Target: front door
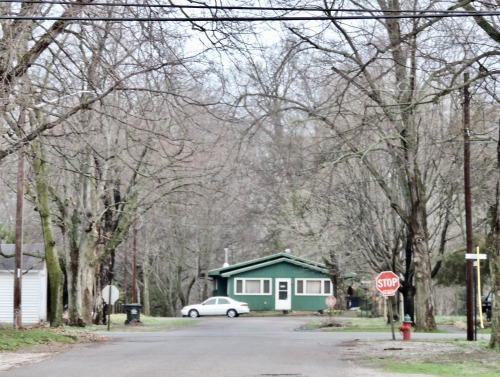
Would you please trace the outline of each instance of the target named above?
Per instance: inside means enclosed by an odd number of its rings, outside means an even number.
[[[276,293],[275,306],[275,310],[291,310],[291,278],[282,278],[280,279],[276,279]]]

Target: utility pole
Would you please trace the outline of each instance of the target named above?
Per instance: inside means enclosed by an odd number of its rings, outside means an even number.
[[[24,218],[23,214],[24,210],[24,187],[25,181],[24,170],[24,163],[25,159],[24,150],[21,146],[19,150],[18,159],[17,184],[16,203],[16,218],[15,235],[16,239],[15,244],[15,260],[14,283],[13,321],[14,330],[22,328],[22,279],[23,239],[23,226]],[[24,129],[25,115],[24,109],[21,108],[21,113],[19,117],[19,128]]]
[[[464,98],[463,106],[464,126],[464,196],[465,210],[466,242],[466,253],[470,255],[473,251],[472,209],[471,208],[471,180],[470,143],[470,97],[468,81],[469,81],[469,75],[466,71],[464,74],[464,80],[465,84],[463,92]],[[466,285],[467,307],[467,340],[471,341],[475,340],[474,333],[474,271],[473,260],[466,258]]]
[[[137,235],[138,229],[137,231],[137,227],[134,223],[133,234],[133,241],[132,254],[133,260],[132,265],[133,263],[132,270],[132,303],[138,303],[137,290]]]

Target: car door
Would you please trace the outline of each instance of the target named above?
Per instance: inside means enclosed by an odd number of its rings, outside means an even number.
[[[230,307],[231,309],[231,304],[229,300],[225,298],[218,298],[217,309],[217,314],[220,315],[225,315]]]
[[[216,315],[217,313],[217,299],[215,298],[210,298],[203,302],[200,309],[200,315]]]

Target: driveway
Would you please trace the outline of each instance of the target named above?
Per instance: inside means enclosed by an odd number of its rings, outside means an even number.
[[[170,377],[251,377],[264,376],[317,377],[338,376],[387,377],[400,375],[385,373],[362,366],[354,359],[349,360],[345,353],[345,343],[359,338],[386,341],[390,340],[390,334],[372,333],[367,334],[312,331],[300,331],[300,326],[312,319],[305,317],[284,317],[264,318],[243,316],[238,318],[215,317],[198,319],[197,325],[166,332],[140,332],[108,333],[112,341],[102,344],[79,346],[66,352],[55,354],[35,363],[0,372],[0,376],[25,377],[45,376],[58,377],[83,377],[105,375],[109,377],[155,376]],[[457,334],[448,334],[456,338]]]

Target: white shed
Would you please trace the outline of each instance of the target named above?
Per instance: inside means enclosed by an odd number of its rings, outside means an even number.
[[[22,299],[21,303],[23,324],[32,324],[47,320],[47,300],[48,278],[44,254],[44,248],[43,244],[27,244],[23,246],[22,279]],[[13,323],[14,291],[15,249],[15,245],[11,244],[0,244],[0,322]]]

